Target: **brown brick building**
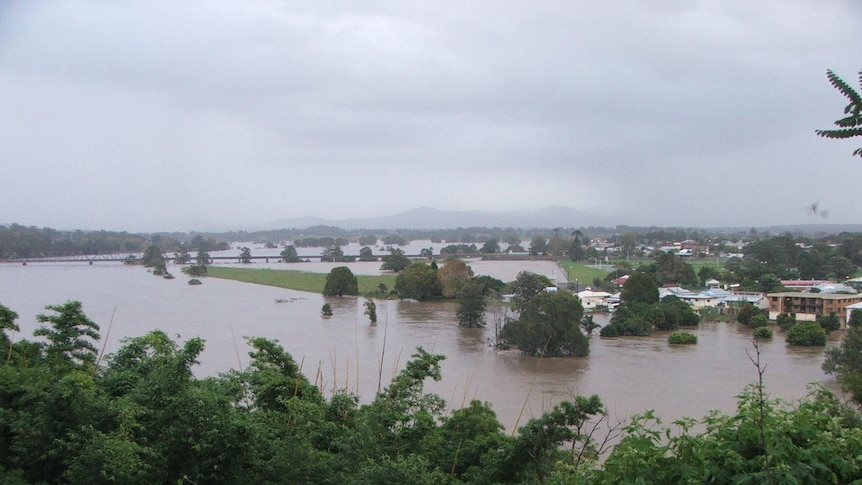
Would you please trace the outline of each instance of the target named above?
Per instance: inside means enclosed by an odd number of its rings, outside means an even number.
[[[814,321],[819,315],[827,315],[833,312],[844,322],[846,321],[846,306],[862,301],[862,295],[856,294],[830,293],[788,292],[768,293],[769,305],[769,318],[774,320],[778,314],[784,312],[796,315],[797,321]]]

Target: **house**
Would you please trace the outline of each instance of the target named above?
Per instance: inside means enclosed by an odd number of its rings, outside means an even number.
[[[582,305],[585,310],[592,310],[606,306],[604,300],[612,296],[610,293],[602,291],[593,291],[587,288],[586,290],[578,292],[577,295],[581,301]]]
[[[617,287],[622,287],[631,275],[624,275],[612,280],[611,283]]]
[[[827,315],[834,312],[841,320],[847,322],[847,307],[862,301],[862,295],[854,294],[832,293],[786,292],[766,294],[769,301],[769,318],[774,321],[780,313],[795,314],[797,321],[814,321],[821,315]]]
[[[846,280],[844,284],[845,284],[857,290],[862,290],[862,277],[856,277],[858,278],[854,278]]]
[[[822,284],[817,285],[813,288],[816,292],[825,293],[836,293],[855,294],[859,292],[852,287],[847,285],[838,283],[827,282]]]
[[[828,280],[824,280],[810,279],[806,280],[798,279],[792,280],[780,280],[783,287],[787,288],[788,290],[801,291],[807,291],[814,287],[818,285],[824,284],[830,282]]]

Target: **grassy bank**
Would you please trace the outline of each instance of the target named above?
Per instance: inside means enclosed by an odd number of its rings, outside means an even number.
[[[591,286],[594,279],[597,278],[604,280],[608,273],[608,271],[588,266],[588,263],[567,261],[559,261],[559,264],[566,273],[568,280],[573,283],[577,280],[582,289],[586,286]]]
[[[259,284],[307,292],[322,293],[326,281],[327,273],[314,273],[292,270],[257,269],[208,266],[208,276],[218,278],[227,279],[249,283]],[[364,295],[378,293],[378,288],[381,283],[385,284],[389,290],[394,288],[396,276],[391,275],[357,275],[359,293]]]

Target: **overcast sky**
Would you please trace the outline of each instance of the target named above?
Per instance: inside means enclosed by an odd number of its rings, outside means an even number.
[[[857,0],[623,1],[236,1],[2,0],[0,10],[0,223],[70,228],[148,231],[246,227],[288,217],[316,216],[334,219],[386,215],[426,206],[446,210],[510,210],[560,205],[609,216],[614,224],[677,226],[744,226],[803,223],[862,223],[862,159],[851,155],[862,140],[833,141],[814,135],[842,116],[845,98],[828,83],[825,70],[831,69],[857,88],[862,61],[862,3]],[[817,201],[818,215],[807,209]]]

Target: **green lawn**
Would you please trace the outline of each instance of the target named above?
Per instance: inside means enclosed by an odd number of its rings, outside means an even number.
[[[307,292],[322,293],[326,281],[327,273],[315,273],[292,270],[257,269],[208,266],[207,271],[208,276],[218,278],[234,280],[249,283],[259,284]],[[392,275],[379,275],[375,276],[357,275],[359,293],[365,295],[377,293],[381,283],[385,284],[389,290],[394,289],[396,276]]]
[[[566,273],[568,280],[573,283],[577,280],[581,288],[588,286],[592,286],[594,278],[598,278],[603,280],[609,271],[604,270],[592,267],[586,262],[576,262],[563,260],[558,263]]]

